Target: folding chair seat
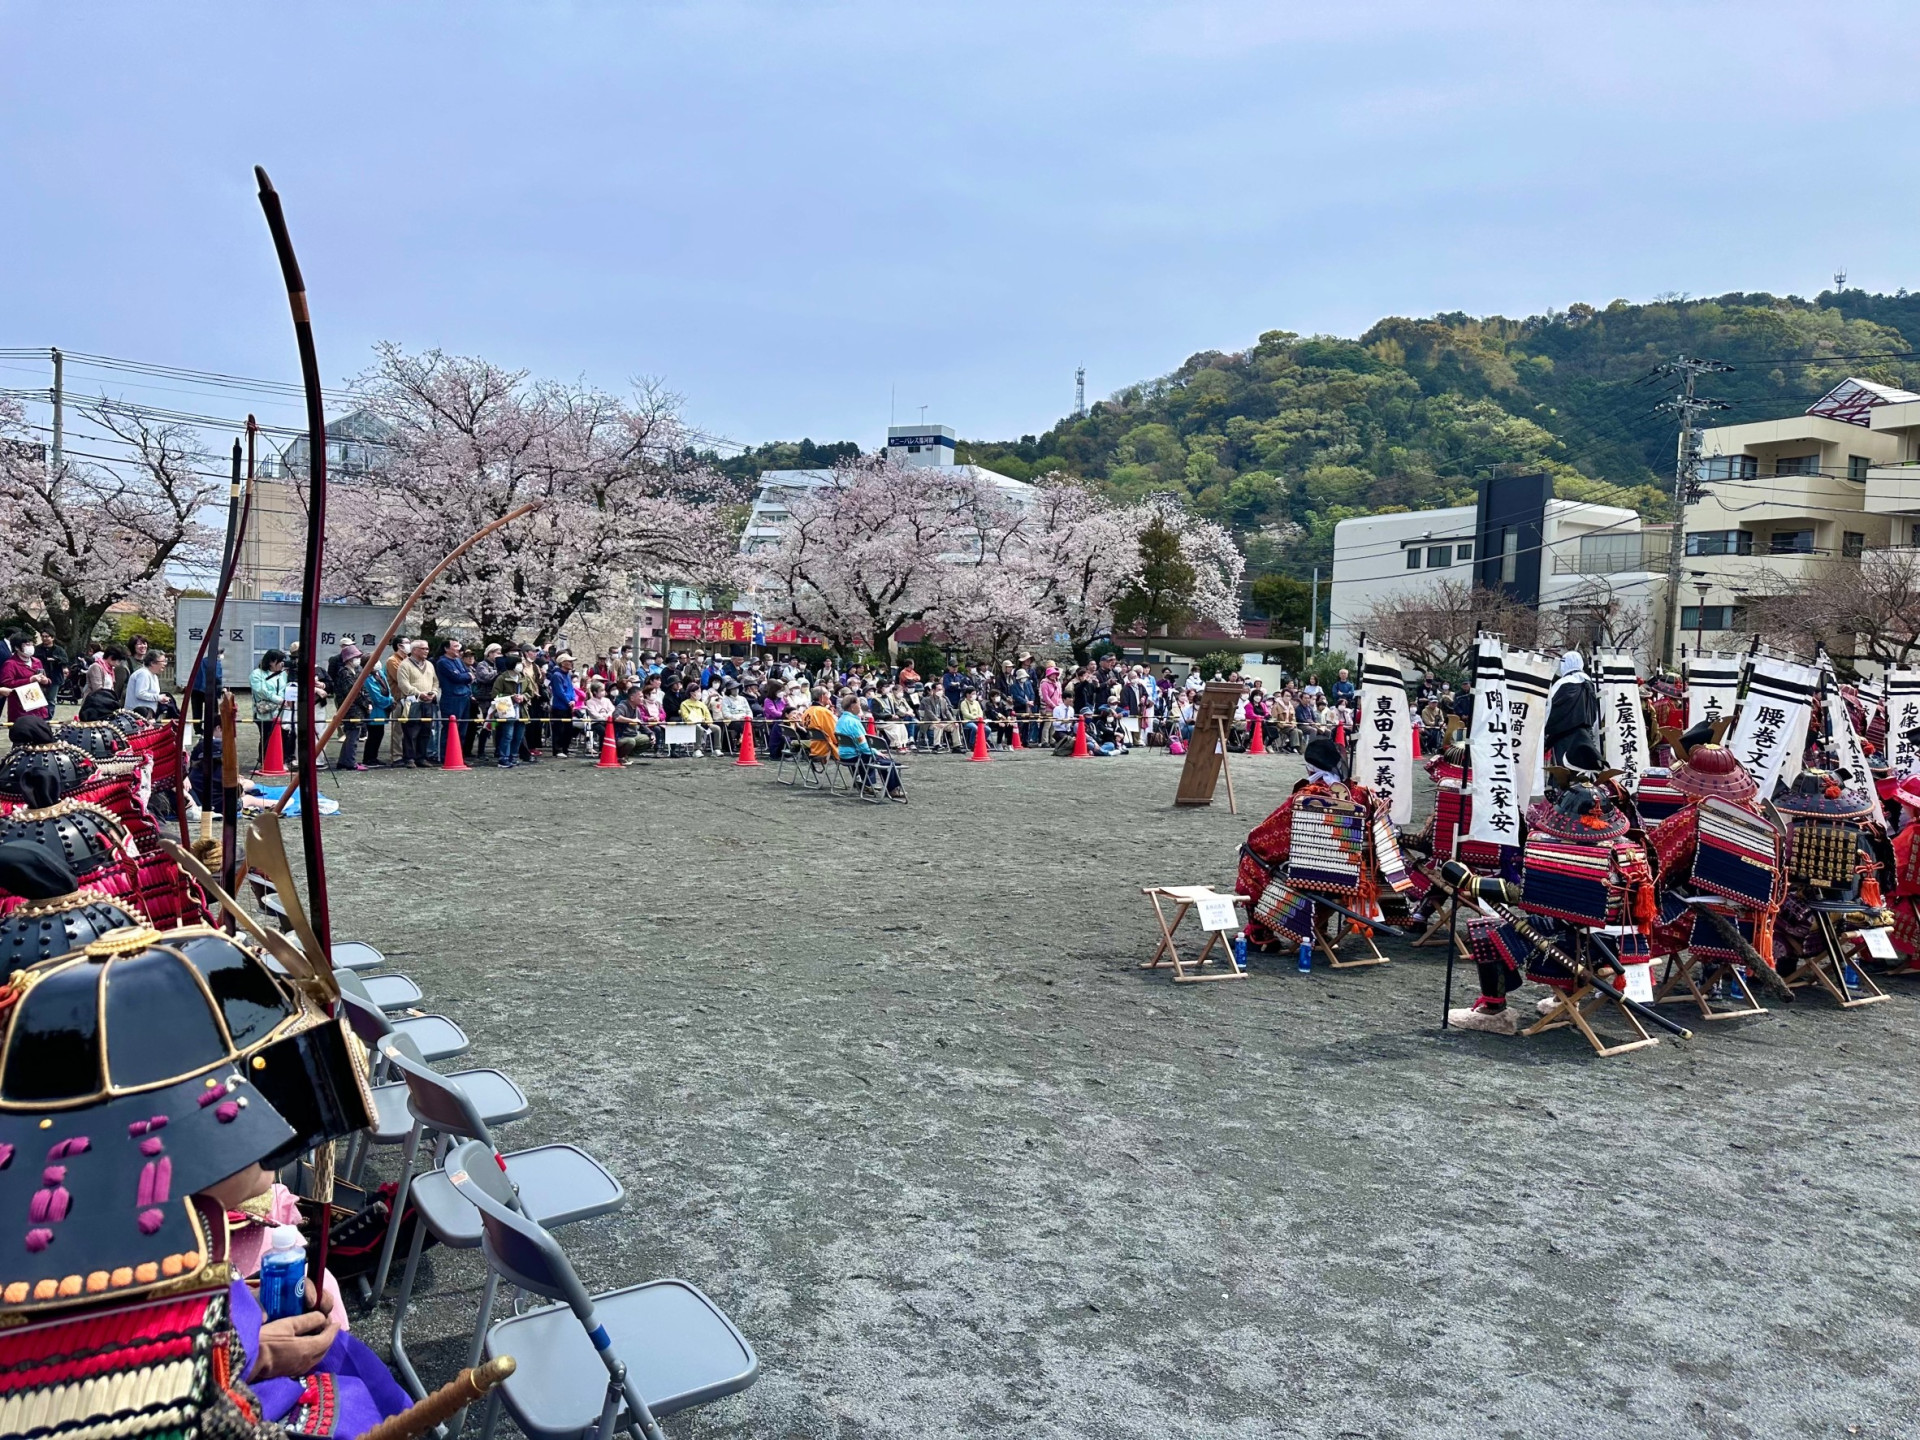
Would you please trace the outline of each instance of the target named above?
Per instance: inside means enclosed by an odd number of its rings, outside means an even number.
[[[516,1121],[531,1113],[531,1103],[512,1079],[497,1069],[481,1068],[457,1072],[443,1077],[467,1095],[486,1124],[490,1126]],[[359,1148],[347,1171],[348,1179],[357,1184],[370,1147],[403,1144],[412,1133],[415,1121],[407,1102],[408,1088],[403,1080],[369,1087],[374,1103],[374,1124],[361,1134]],[[411,1039],[395,1034],[382,1043],[397,1047],[412,1060],[425,1064]]]
[[[558,1302],[504,1319],[484,1335],[483,1355],[514,1354],[517,1369],[489,1396],[480,1440],[491,1440],[502,1404],[529,1440],[558,1440],[590,1434],[605,1440],[618,1430],[636,1428],[650,1440],[665,1440],[659,1419],[743,1390],[757,1378],[758,1360],[751,1346],[714,1302],[686,1280],[662,1279],[589,1295],[553,1236],[513,1204],[512,1192],[485,1146],[470,1142],[455,1147],[446,1164],[451,1184],[479,1211],[483,1226],[483,1247],[491,1272],[523,1290]]]
[[[362,981],[369,1000],[389,1015],[406,1010],[420,1002],[423,997],[419,986],[408,977],[400,975],[372,975]]]
[[[394,1034],[404,1035],[411,1039],[429,1065],[466,1053],[472,1043],[456,1023],[442,1015],[409,1016],[389,1020],[371,1000],[351,988],[351,982],[359,980],[350,972],[335,972],[342,987],[341,1003],[346,1007],[349,1024],[368,1048],[379,1055],[381,1041]]]
[[[334,942],[331,953],[332,962],[334,970],[346,970],[359,971],[376,968],[386,963],[386,956],[372,945],[362,942]]]
[[[503,1154],[495,1148],[487,1123],[468,1094],[391,1043],[381,1053],[407,1086],[414,1120],[391,1213],[404,1215],[410,1196],[419,1214],[395,1303],[390,1349],[395,1367],[417,1398],[427,1393],[405,1349],[404,1326],[426,1234],[452,1249],[474,1249],[481,1243],[482,1221],[474,1205],[455,1190],[443,1168],[417,1176],[412,1174],[422,1138],[428,1135],[480,1142],[491,1168],[502,1164],[513,1202],[544,1226],[557,1227],[608,1213],[625,1205],[625,1188],[594,1159],[572,1145],[554,1144]],[[467,1363],[474,1364],[491,1314],[499,1276],[489,1273]],[[396,1223],[388,1228],[373,1284],[375,1297],[384,1291],[400,1227]],[[455,1422],[447,1433],[459,1433]]]

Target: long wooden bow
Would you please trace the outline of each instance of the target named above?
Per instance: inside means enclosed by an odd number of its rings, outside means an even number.
[[[305,866],[312,923],[320,948],[316,961],[324,960],[331,950],[330,916],[319,812],[318,769],[320,755],[315,744],[315,664],[318,641],[321,578],[327,494],[327,457],[324,402],[305,286],[286,224],[280,199],[263,167],[255,167],[259,198],[272,236],[287,290],[302,371],[308,430],[309,494],[300,633],[301,654],[295,674],[299,700],[294,717],[301,751],[298,775]]]

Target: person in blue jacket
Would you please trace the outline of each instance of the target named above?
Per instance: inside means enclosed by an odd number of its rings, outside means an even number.
[[[562,652],[556,658],[548,673],[550,695],[549,716],[554,758],[567,758],[574,731],[574,713],[580,701],[580,693],[573,673],[574,659],[570,652]]]
[[[435,665],[441,694],[440,712],[443,723],[440,736],[439,757],[444,765],[449,744],[448,735],[454,725],[460,725],[463,754],[470,745],[470,737],[465,724],[471,708],[473,679],[471,671],[463,659],[460,640],[451,637],[442,641]]]

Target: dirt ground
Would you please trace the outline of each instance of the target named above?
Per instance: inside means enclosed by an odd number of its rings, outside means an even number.
[[[328,822],[337,936],[373,940],[474,1038],[468,1062],[506,1068],[537,1106],[502,1142],[577,1142],[625,1181],[627,1208],[561,1234],[592,1287],[678,1274],[708,1290],[755,1344],[763,1368],[750,1391],[672,1423],[675,1435],[901,1437],[1880,1436],[1920,1434],[1916,995],[1848,1014],[1817,1000],[1605,1061],[1565,1033],[1530,1041],[1441,1032],[1442,953],[1391,946],[1389,967],[1298,975],[1287,957],[1257,958],[1248,981],[1180,987],[1138,969],[1157,936],[1140,884],[1232,881],[1235,845],[1300,774],[1290,757],[1239,762],[1240,814],[1171,807],[1178,760],[1146,753],[1076,764],[1040,755],[916,763],[909,806],[873,807],[786,790],[761,771],[696,762],[327,777],[344,813]],[[476,1254],[440,1255],[413,1333],[430,1380],[458,1368],[481,1270]]]

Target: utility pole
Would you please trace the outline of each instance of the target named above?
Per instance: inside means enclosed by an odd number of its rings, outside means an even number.
[[[1681,376],[1682,391],[1654,408],[1679,415],[1681,425],[1677,450],[1674,490],[1677,515],[1670,543],[1667,571],[1667,592],[1660,661],[1665,668],[1674,664],[1680,602],[1680,578],[1685,536],[1685,506],[1699,497],[1699,456],[1695,430],[1695,418],[1703,412],[1728,408],[1728,401],[1698,397],[1695,384],[1701,374],[1730,372],[1734,367],[1719,361],[1695,359],[1680,354],[1674,361],[1658,367],[1656,374]]]
[[[64,429],[63,384],[63,357],[59,348],[51,348],[53,382],[51,394],[52,408],[52,442],[51,457],[53,469],[57,474],[62,464]]]

